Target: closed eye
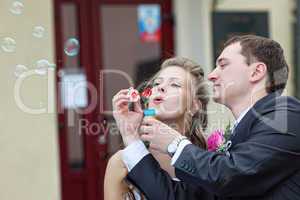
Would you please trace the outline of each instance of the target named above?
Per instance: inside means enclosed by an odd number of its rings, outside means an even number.
[[[181,85],[176,83],[172,83],[171,86],[180,88],[181,86]]]
[[[152,86],[154,87],[160,85],[160,83],[158,82],[154,82]]]
[[[220,66],[220,68],[224,68],[228,65],[227,64],[223,64],[218,66]]]

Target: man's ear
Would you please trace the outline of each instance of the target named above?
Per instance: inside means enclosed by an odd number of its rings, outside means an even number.
[[[267,76],[267,66],[262,62],[256,62],[251,65],[254,65],[250,67],[252,67],[252,70],[250,80],[252,82],[257,82],[263,79]]]

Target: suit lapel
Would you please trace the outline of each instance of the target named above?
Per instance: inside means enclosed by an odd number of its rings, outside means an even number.
[[[232,144],[231,146],[233,147],[235,145],[244,141],[248,138],[249,138],[251,134],[250,129],[251,124],[252,126],[253,121],[257,119],[260,115],[258,114],[261,113],[264,109],[266,103],[277,96],[279,95],[275,93],[272,93],[263,98],[257,102],[255,104],[246,114],[238,124],[231,135],[229,140],[231,140]]]
[[[242,119],[233,131],[233,133],[231,135],[230,139],[232,142],[232,146],[236,145],[236,144],[241,142],[247,138],[248,138],[249,134],[249,126],[255,117],[253,114],[252,109],[253,108],[251,108]]]

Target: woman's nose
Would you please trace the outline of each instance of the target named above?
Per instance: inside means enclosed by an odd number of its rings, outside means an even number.
[[[158,91],[164,93],[166,90],[164,86],[158,86]]]

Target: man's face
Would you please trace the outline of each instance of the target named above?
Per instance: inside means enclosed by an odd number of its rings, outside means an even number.
[[[216,62],[216,68],[208,75],[208,79],[213,82],[213,89],[214,95],[213,97],[216,102],[229,106],[231,106],[235,103],[237,103],[243,99],[249,93],[250,85],[249,79],[251,74],[250,69],[246,62],[246,58],[241,54],[241,47],[239,42],[230,45],[226,47],[218,58]]]

